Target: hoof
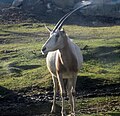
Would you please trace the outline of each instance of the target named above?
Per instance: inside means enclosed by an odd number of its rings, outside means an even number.
[[[51,109],[51,113],[54,114],[56,111],[56,109],[54,105],[53,105]]]
[[[67,116],[66,113],[67,112],[63,112],[61,113],[62,115],[60,116]]]
[[[53,114],[56,112],[53,110],[52,109],[50,113]]]
[[[69,116],[75,116],[75,113],[71,113],[71,115]]]

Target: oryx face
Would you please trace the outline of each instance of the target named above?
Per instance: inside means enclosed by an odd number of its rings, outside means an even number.
[[[41,52],[42,50],[42,54],[46,54],[51,51],[54,51],[58,49],[62,49],[64,46],[64,40],[63,35],[63,31],[59,30],[56,31],[58,32],[53,32],[55,33],[50,32],[50,37],[49,38],[43,46]]]
[[[42,51],[43,54],[47,54],[48,52],[57,50],[58,49],[62,49],[64,46],[64,37],[62,36],[66,35],[64,31],[61,31],[62,26],[65,20],[72,14],[79,9],[81,9],[91,4],[87,2],[86,4],[85,2],[78,7],[65,15],[60,19],[56,25],[53,30],[52,30],[47,27],[46,27],[50,33],[50,37],[49,38],[43,46],[41,51]]]

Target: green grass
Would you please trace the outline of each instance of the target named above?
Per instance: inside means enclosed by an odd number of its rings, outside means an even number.
[[[46,65],[45,61],[45,57],[41,55],[41,48],[44,43],[47,39],[49,35],[49,34],[45,29],[43,24],[34,23],[36,24],[29,23],[25,23],[23,24],[18,24],[0,25],[0,86],[5,88],[9,90],[16,90],[18,91],[25,88],[35,86],[48,88],[52,86],[51,81],[51,76],[48,71]],[[99,85],[103,85],[107,84],[107,85],[120,83],[120,26],[104,27],[82,27],[74,25],[68,25],[64,27],[69,36],[71,37],[76,44],[82,48],[86,47],[87,46],[85,50],[82,50],[84,58],[84,62],[83,67],[80,71],[78,75],[78,79],[80,76],[89,78],[92,80],[103,80],[96,83]],[[96,98],[96,99],[97,100],[89,99],[87,104],[85,103],[85,108],[92,105],[97,105],[96,100],[102,102],[104,103],[105,98],[99,98],[101,99]],[[113,109],[109,109],[107,114],[105,115],[112,116],[117,116],[118,112]],[[82,107],[84,110],[84,106],[80,103],[77,103],[77,106],[78,110]],[[95,113],[93,111],[93,116],[97,116],[96,113],[97,113],[97,109],[96,108]],[[80,115],[86,116],[89,115],[89,111],[87,114],[84,113]],[[53,27],[53,25],[47,24],[51,27]],[[86,81],[86,85],[91,83],[87,82]],[[81,102],[81,101],[78,100],[77,102]],[[87,102],[83,100],[82,103],[83,102]],[[102,115],[104,114],[100,114],[98,115]]]
[[[45,74],[46,76],[48,72],[46,72],[45,62],[43,58],[41,60],[41,56],[42,57],[40,52],[41,44],[35,43],[31,44],[27,43],[29,44],[22,44],[8,45],[4,45],[0,46],[2,54],[1,55],[1,60],[2,58],[0,65],[2,67],[1,70],[3,71],[0,71],[1,73],[0,79],[1,79],[0,85],[3,86],[7,87],[9,89],[14,89],[26,87],[32,85],[33,85],[37,82],[38,84],[39,82],[44,76]],[[19,84],[16,83],[19,81]],[[46,78],[47,80],[47,77]]]
[[[107,40],[103,39],[98,40],[96,39],[90,42],[90,40],[85,40],[83,41],[82,39],[81,43],[84,44],[85,42],[88,47],[88,50],[85,50],[84,53],[86,63],[85,61],[83,69],[84,70],[84,74],[91,73],[96,78],[101,78],[110,79],[114,81],[115,79],[119,79],[120,69],[120,40],[119,38],[117,39],[111,39]]]

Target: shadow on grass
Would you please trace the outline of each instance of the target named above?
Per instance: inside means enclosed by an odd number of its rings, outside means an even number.
[[[38,68],[42,66],[40,65],[23,65],[19,66],[14,66],[17,68],[24,70],[28,70]]]
[[[40,101],[32,100],[32,97],[29,97],[29,99],[26,95],[26,98],[24,95],[20,94],[15,91],[9,90],[8,89],[1,86],[0,87],[0,114],[1,116],[3,115],[7,115],[5,116],[10,115],[8,116],[13,115],[25,115],[29,116],[34,115],[39,115],[52,116],[56,116],[56,114],[51,115],[50,112],[50,108],[51,110],[52,103],[48,101]],[[57,105],[57,114],[58,112],[57,116],[61,116],[59,115],[60,113],[60,106]]]
[[[3,30],[3,32],[8,33],[11,35],[12,34],[18,36],[33,37],[39,37],[38,33],[34,33],[30,32],[32,33],[26,32],[20,32],[8,31],[9,30],[5,31],[7,30]],[[43,34],[43,38],[45,35],[44,34],[45,34],[47,33],[43,33]]]
[[[77,96],[89,97],[108,96],[116,96],[120,95],[120,83],[110,84],[109,83],[107,79],[95,78],[97,79],[90,79],[92,78],[85,76],[81,76],[83,77],[78,76],[77,81],[76,87],[76,91],[77,91],[79,95]]]
[[[95,59],[102,60],[106,60],[106,62],[119,62],[120,60],[120,46],[116,46],[112,47],[100,46],[102,47],[92,48],[87,48],[86,53],[85,52],[84,57],[85,61],[92,60],[90,59],[94,59],[97,60]]]
[[[35,69],[41,67],[41,65],[25,65],[17,66],[16,63],[12,63],[8,66],[9,68],[10,73],[13,73],[18,74],[19,77],[19,73],[20,75],[23,70],[28,70]]]
[[[110,116],[120,116],[120,112],[110,112],[112,113],[106,113]]]

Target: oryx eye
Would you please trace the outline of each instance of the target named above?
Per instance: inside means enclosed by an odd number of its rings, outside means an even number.
[[[59,34],[56,34],[56,38],[59,38]]]
[[[59,37],[59,34],[56,34],[55,42],[57,42]]]

